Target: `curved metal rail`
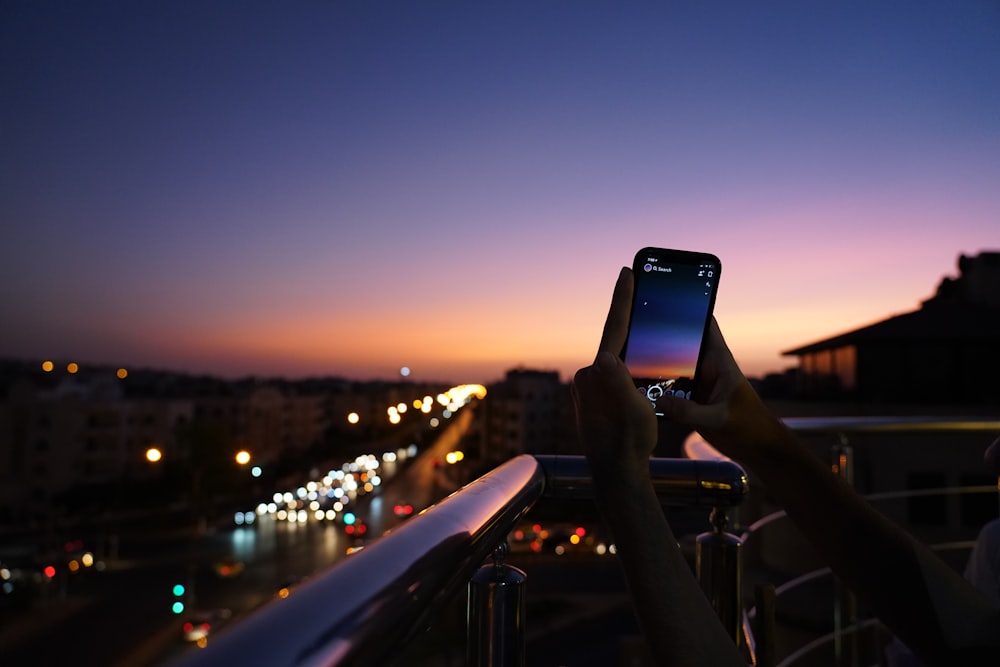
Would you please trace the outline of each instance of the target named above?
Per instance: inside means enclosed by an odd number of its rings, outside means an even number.
[[[223,632],[204,649],[184,655],[174,663],[178,667],[192,667],[264,664],[274,667],[306,667],[389,664],[418,632],[430,627],[433,616],[473,575],[505,540],[518,521],[542,496],[590,498],[589,470],[582,456],[536,457],[521,454],[473,482],[294,589],[288,598],[273,600]],[[746,474],[736,463],[655,458],[650,463],[655,485],[664,502],[704,506],[728,506],[746,495]]]

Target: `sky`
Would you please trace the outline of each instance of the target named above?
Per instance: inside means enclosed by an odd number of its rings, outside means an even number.
[[[392,379],[407,365],[414,381],[490,382],[516,367],[556,370],[566,379],[593,359],[618,269],[645,245],[711,252],[723,262],[715,315],[739,363],[749,375],[783,370],[796,362],[780,352],[917,308],[945,276],[956,276],[958,255],[1000,249],[1000,9],[996,2],[666,2],[370,0],[103,2],[2,0],[0,9],[0,357],[63,360],[214,374]]]

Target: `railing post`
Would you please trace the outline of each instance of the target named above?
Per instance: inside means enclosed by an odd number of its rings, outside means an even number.
[[[468,588],[467,619],[467,667],[522,667],[525,663],[525,586],[526,576],[524,572],[503,562],[509,550],[506,540],[499,544],[493,554],[493,563],[484,565],[471,577]]]
[[[856,627],[858,620],[857,602],[855,596],[837,579],[834,601],[834,651],[836,664],[841,667],[859,667],[859,639]],[[854,462],[853,447],[849,445],[846,435],[839,434],[840,444],[835,446],[832,451],[832,470],[850,486],[854,487]]]
[[[724,510],[720,508],[713,508],[710,519],[714,530],[698,535],[696,539],[696,575],[701,587],[711,602],[722,623],[738,647],[743,647],[742,584],[742,542],[740,538],[725,531],[728,519]]]
[[[755,598],[755,608],[756,612],[752,626],[753,630],[753,636],[757,643],[754,647],[755,667],[775,667],[776,662],[775,585],[769,584],[759,584],[754,588]]]

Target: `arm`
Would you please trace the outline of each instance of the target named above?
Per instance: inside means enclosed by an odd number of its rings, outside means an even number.
[[[649,475],[649,458],[657,441],[657,422],[647,400],[639,396],[618,354],[625,341],[633,286],[631,271],[621,271],[595,364],[578,371],[574,379],[573,392],[579,429],[592,472],[597,504],[610,526],[631,593],[638,621],[657,664],[684,665],[746,665],[697,583],[660,506]]]
[[[706,393],[697,402],[674,399],[660,402],[668,418],[693,428],[716,447],[753,470],[807,538],[827,560],[835,574],[879,616],[908,646],[931,664],[960,660],[967,665],[995,659],[1000,643],[1000,610],[973,589],[962,577],[909,534],[877,511],[798,442],[794,435],[763,405],[737,366],[714,320],[709,331],[701,381]]]

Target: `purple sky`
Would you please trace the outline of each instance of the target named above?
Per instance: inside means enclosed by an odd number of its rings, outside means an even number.
[[[592,359],[617,271],[643,245],[710,251],[724,263],[716,314],[737,358],[751,374],[791,365],[779,352],[916,307],[956,265],[958,255],[1000,248],[1000,7],[994,2],[683,3],[509,2],[8,2],[0,10],[0,356],[142,366],[216,373],[393,377],[406,364],[417,378],[485,383],[517,365],[558,370],[566,377]]]

